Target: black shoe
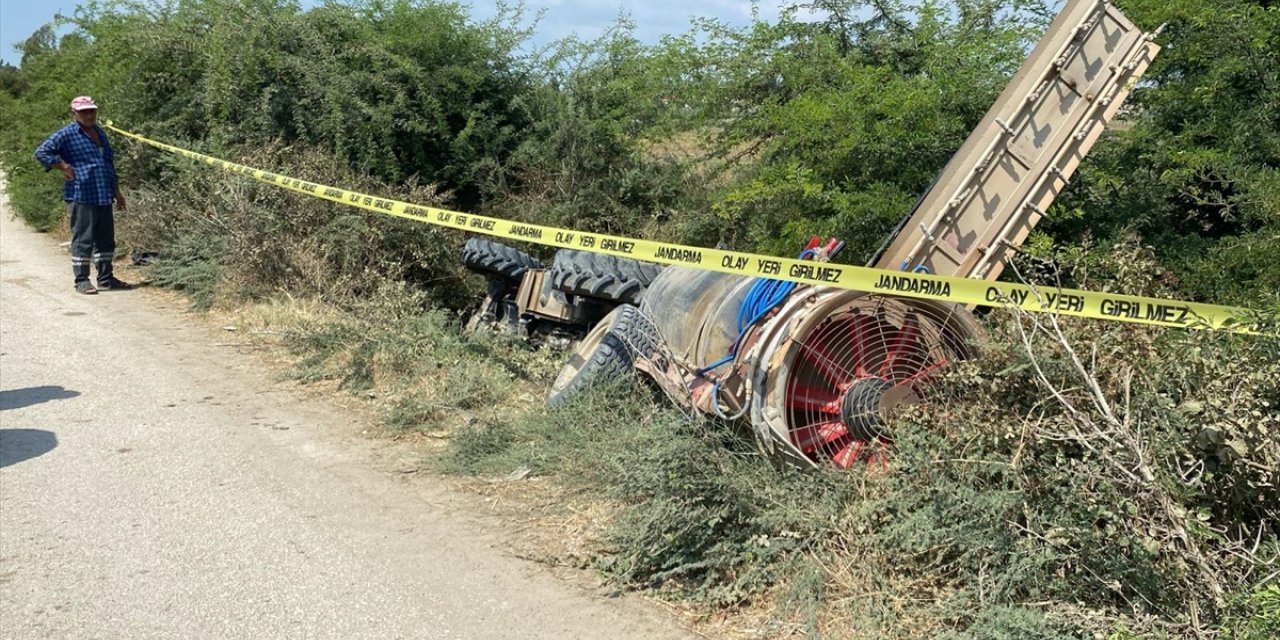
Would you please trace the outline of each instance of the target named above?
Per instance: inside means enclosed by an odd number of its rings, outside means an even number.
[[[93,284],[87,281],[82,281],[75,284],[75,291],[81,294],[90,295],[97,294],[98,290],[93,285]]]
[[[107,279],[99,281],[97,285],[98,289],[106,291],[113,290],[128,290],[133,288],[133,285],[120,280],[112,276]]]

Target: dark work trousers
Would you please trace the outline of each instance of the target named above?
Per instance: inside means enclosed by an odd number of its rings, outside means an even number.
[[[113,211],[112,205],[95,205],[71,202],[70,207],[70,222],[72,237],[70,248],[73,273],[76,283],[89,281],[90,260],[96,265],[98,283],[112,280],[112,264],[115,247]]]

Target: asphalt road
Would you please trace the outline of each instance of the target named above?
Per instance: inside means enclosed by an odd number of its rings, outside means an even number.
[[[506,553],[492,523],[469,508],[469,500],[423,479],[406,480],[395,473],[395,445],[368,440],[340,409],[271,380],[254,356],[217,343],[219,335],[146,290],[83,296],[72,291],[68,256],[50,238],[33,233],[0,209],[0,638],[676,638],[688,635],[658,608],[631,597],[612,598]]]

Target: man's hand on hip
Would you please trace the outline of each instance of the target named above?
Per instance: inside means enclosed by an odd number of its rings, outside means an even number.
[[[75,179],[75,174],[74,170],[70,164],[64,162],[56,166],[63,174],[67,181],[71,181]]]

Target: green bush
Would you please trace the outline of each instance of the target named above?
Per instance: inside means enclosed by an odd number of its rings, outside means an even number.
[[[1131,99],[1130,127],[1106,134],[1060,202],[1051,211],[1041,231],[1055,238],[1092,237],[1106,246],[1133,233],[1141,237],[1169,269],[1182,295],[1241,305],[1259,304],[1265,293],[1280,291],[1280,264],[1273,258],[1280,243],[1280,91],[1280,8],[1271,3],[1246,0],[1215,0],[1204,3],[1156,0],[1130,0],[1117,4],[1142,25],[1168,24],[1161,43],[1167,43]]]

